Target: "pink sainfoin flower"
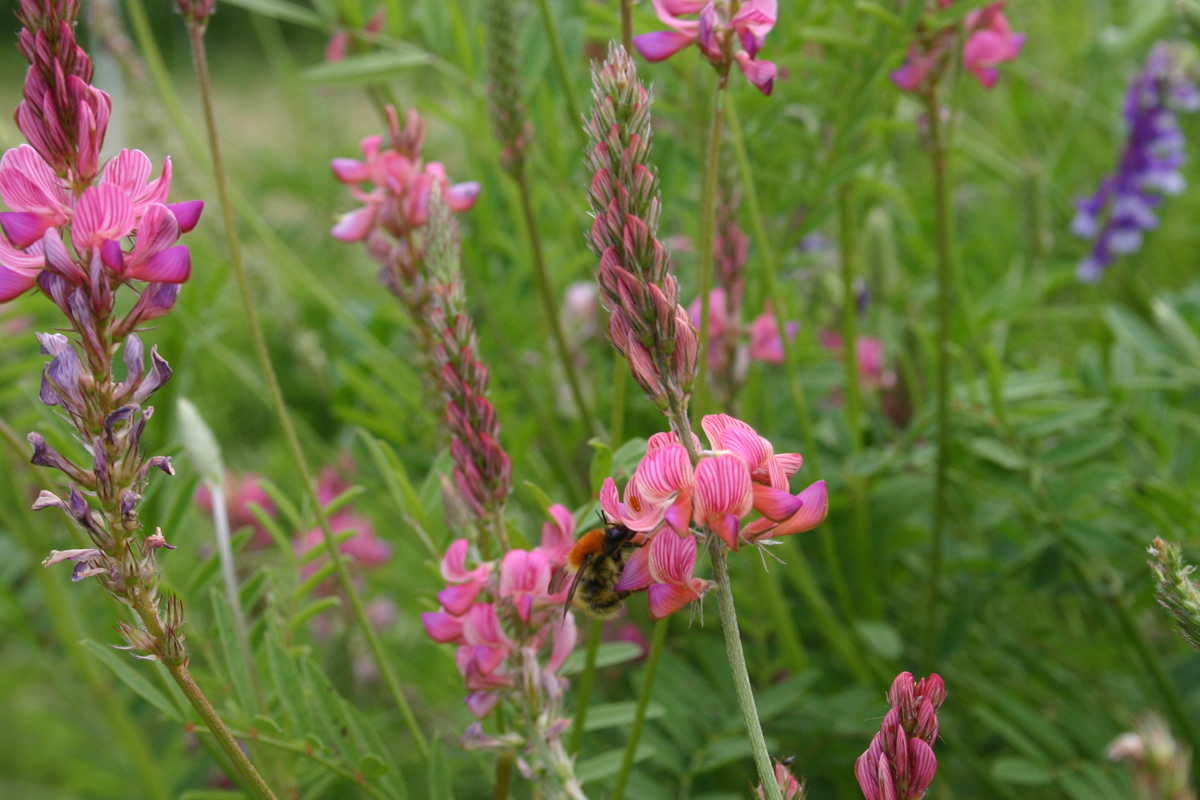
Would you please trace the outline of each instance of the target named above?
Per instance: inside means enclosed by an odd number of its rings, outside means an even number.
[[[634,38],[634,45],[647,60],[654,62],[666,59],[693,43],[697,44],[704,57],[710,61],[724,80],[731,66],[735,63],[750,82],[767,95],[771,93],[777,70],[774,63],[756,58],[766,37],[777,21],[777,0],[710,0],[652,0],[659,19],[672,29],[640,35]]]
[[[469,565],[472,548],[466,538],[455,541],[447,551],[440,570],[447,586],[438,595],[440,610],[422,614],[423,625],[433,641],[456,645],[455,662],[467,688],[466,706],[482,721],[501,703],[521,721],[508,734],[488,735],[480,721],[469,726],[461,739],[467,749],[488,749],[518,753],[521,772],[531,780],[536,780],[549,796],[582,797],[560,735],[571,722],[563,713],[563,701],[568,682],[557,673],[576,644],[577,631],[573,613],[564,609],[566,590],[549,594],[550,574],[563,565],[573,542],[574,520],[569,510],[557,504],[549,509],[553,520],[544,524],[541,545],[530,550],[510,549],[502,558]]]
[[[343,60],[348,53],[351,40],[350,32],[346,30],[339,30],[330,38],[325,51],[325,61],[329,63],[337,63]],[[384,7],[380,7],[362,29],[365,34],[377,34],[381,31],[386,18]]]
[[[959,39],[963,39],[962,56],[964,67],[973,73],[985,88],[993,88],[998,78],[997,64],[1014,60],[1019,54],[1024,42],[1024,34],[1012,32],[1003,11],[1006,1],[999,1],[967,14],[960,29],[953,27],[934,29],[922,24],[918,40],[910,47],[905,64],[891,74],[892,81],[901,89],[912,92],[923,92],[936,83],[949,64],[955,44]],[[940,9],[948,8],[954,0],[936,0]]]
[[[376,566],[384,563],[391,557],[392,547],[377,536],[370,521],[347,506],[342,506],[329,516],[330,528],[335,537],[351,532],[351,536],[340,542],[337,549],[355,563],[365,567]],[[325,467],[318,481],[317,492],[318,500],[323,506],[329,504],[350,487],[334,468]],[[297,538],[295,546],[297,556],[302,556],[323,543],[323,531],[317,526]],[[310,560],[302,569],[302,576],[306,577],[316,571],[318,563]]]
[[[937,763],[932,747],[938,733],[937,711],[945,700],[946,690],[942,679],[936,673],[915,683],[911,673],[903,672],[895,680],[887,695],[892,708],[884,718],[880,731],[873,739],[868,749],[856,762],[855,773],[866,800],[919,800],[924,796],[936,773]]]
[[[897,378],[895,372],[886,368],[882,341],[874,337],[860,336],[856,343],[856,361],[859,374],[863,381],[864,387],[874,391],[895,387]],[[820,344],[829,351],[836,354],[840,360],[843,356],[843,339],[838,333],[824,329],[820,334]]]
[[[829,509],[825,481],[817,481],[795,495],[789,489],[789,479],[803,464],[799,454],[776,454],[772,445],[747,424],[726,414],[704,416],[702,425],[711,445],[693,469],[686,450],[674,434],[662,433],[650,438],[646,456],[638,465],[621,495],[611,477],[604,482],[600,495],[602,509],[609,520],[648,534],[649,543],[631,553],[616,589],[621,592],[648,589],[650,617],[657,619],[670,615],[703,596],[712,584],[694,576],[698,547],[694,530],[719,537],[729,549],[735,550],[744,542],[761,546],[776,537],[807,531],[822,523]]]

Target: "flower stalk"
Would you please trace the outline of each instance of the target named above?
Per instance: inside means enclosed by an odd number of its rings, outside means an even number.
[[[187,28],[197,74],[214,174],[230,255],[254,349],[268,387],[271,401],[293,460],[300,475],[303,489],[320,528],[339,587],[350,603],[354,619],[362,631],[377,666],[422,759],[428,759],[429,747],[401,687],[381,642],[369,620],[366,607],[352,580],[346,561],[335,540],[328,518],[317,495],[316,483],[293,424],[274,369],[252,294],[236,227],[216,122],[204,37],[205,21],[187,16]]]

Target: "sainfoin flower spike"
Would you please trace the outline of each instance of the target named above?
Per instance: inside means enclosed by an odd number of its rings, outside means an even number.
[[[910,672],[902,672],[894,681],[888,693],[888,699],[892,706],[868,749],[856,762],[855,773],[866,800],[921,800],[936,774],[937,762],[932,749],[938,733],[937,713],[946,697],[945,685],[937,673],[916,682]]]
[[[1078,264],[1077,275],[1082,282],[1097,282],[1117,257],[1135,252],[1141,247],[1145,232],[1158,226],[1157,208],[1165,196],[1181,193],[1186,185],[1180,169],[1185,161],[1184,139],[1176,117],[1177,112],[1193,112],[1200,108],[1200,95],[1191,77],[1181,64],[1172,45],[1160,42],[1152,50],[1141,72],[1135,76],[1129,87],[1124,109],[1127,137],[1116,171],[1102,180],[1094,195],[1076,199],[1077,212],[1071,227],[1073,233],[1094,243],[1091,252]]]
[[[634,45],[646,59],[653,62],[664,60],[695,42],[702,54],[717,70],[723,81],[732,65],[736,64],[750,82],[766,95],[770,95],[777,72],[775,64],[757,58],[767,35],[775,25],[778,11],[777,0],[710,0],[652,0],[657,16],[671,29],[639,35],[634,38]]]
[[[467,539],[456,540],[447,550],[440,569],[448,585],[438,595],[440,610],[422,614],[422,622],[429,636],[436,642],[456,645],[455,662],[467,690],[465,702],[472,714],[481,720],[465,729],[461,742],[466,749],[483,749],[521,754],[517,762],[523,775],[551,796],[582,799],[583,794],[560,736],[570,722],[563,714],[563,701],[568,682],[557,674],[578,640],[573,613],[563,611],[566,588],[553,595],[548,590],[552,572],[563,565],[573,540],[574,520],[569,510],[557,504],[549,509],[552,521],[545,524],[540,546],[530,549],[512,549],[496,560],[480,561]],[[488,735],[482,722],[502,703],[511,724],[507,733]]]

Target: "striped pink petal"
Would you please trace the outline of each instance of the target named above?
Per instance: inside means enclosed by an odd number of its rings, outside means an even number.
[[[122,238],[132,232],[135,224],[134,208],[127,194],[117,186],[110,184],[99,184],[84,190],[76,207],[71,231],[73,243],[77,249],[89,250],[98,246],[104,241]]]

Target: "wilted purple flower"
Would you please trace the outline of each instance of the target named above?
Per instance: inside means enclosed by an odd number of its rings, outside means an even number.
[[[1071,229],[1077,235],[1095,242],[1092,252],[1081,261],[1077,270],[1079,279],[1086,282],[1096,282],[1117,256],[1134,252],[1141,247],[1144,231],[1156,228],[1159,223],[1155,211],[1163,196],[1181,193],[1186,183],[1179,169],[1185,161],[1183,136],[1179,129],[1176,112],[1191,112],[1200,108],[1200,93],[1176,60],[1169,44],[1159,42],[1152,51],[1143,69],[1131,83],[1124,107],[1128,137],[1116,171],[1104,179],[1093,196],[1079,198]]]

